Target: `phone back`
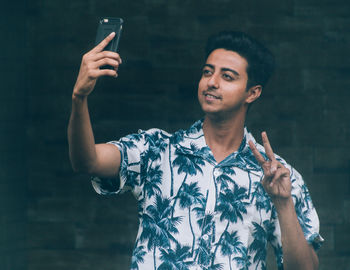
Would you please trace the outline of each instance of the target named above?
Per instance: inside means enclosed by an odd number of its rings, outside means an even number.
[[[113,51],[113,52],[117,52],[120,37],[122,29],[123,22],[122,18],[109,17],[105,17],[100,19],[97,31],[96,39],[95,41],[95,45],[99,44],[103,39],[107,37],[110,33],[115,32],[116,34],[115,38],[106,46],[104,50]]]

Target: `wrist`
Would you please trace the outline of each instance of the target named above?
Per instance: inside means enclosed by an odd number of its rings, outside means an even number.
[[[83,101],[87,99],[87,96],[85,95],[76,94],[73,90],[72,99],[74,101]]]
[[[292,198],[291,196],[287,198],[276,198],[272,199],[272,201],[277,211],[277,212],[281,212],[285,211],[289,209],[294,209],[294,203]]]

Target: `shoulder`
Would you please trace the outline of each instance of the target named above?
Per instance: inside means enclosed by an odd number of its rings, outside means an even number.
[[[168,142],[172,134],[169,133],[161,129],[157,128],[150,128],[152,129],[144,130],[140,129],[137,134],[136,136],[142,140],[144,144],[148,144],[153,145],[159,144],[161,142]],[[134,135],[130,135],[128,136],[132,136]]]

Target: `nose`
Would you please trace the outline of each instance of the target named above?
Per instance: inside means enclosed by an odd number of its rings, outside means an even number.
[[[219,87],[219,77],[218,75],[214,73],[208,80],[207,82],[208,86],[208,88],[218,89]]]

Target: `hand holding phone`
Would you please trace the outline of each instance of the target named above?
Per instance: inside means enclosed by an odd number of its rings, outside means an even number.
[[[73,95],[78,96],[88,96],[93,90],[97,79],[102,76],[107,76],[116,77],[118,76],[117,72],[118,68],[122,61],[118,53],[110,51],[104,51],[104,48],[113,40],[115,36],[115,32],[113,32],[110,34],[96,46],[88,52],[83,56],[79,72],[75,86],[74,85]],[[111,67],[111,69],[101,69],[102,66],[107,66],[107,65]]]
[[[122,61],[118,53],[116,53],[122,28],[123,20],[120,18],[102,18],[99,22],[95,43],[97,43],[95,47],[83,56],[79,72],[75,86],[74,85],[73,95],[82,97],[87,96],[93,91],[97,79],[102,76],[111,76],[116,77],[118,76],[117,72],[118,68]]]

